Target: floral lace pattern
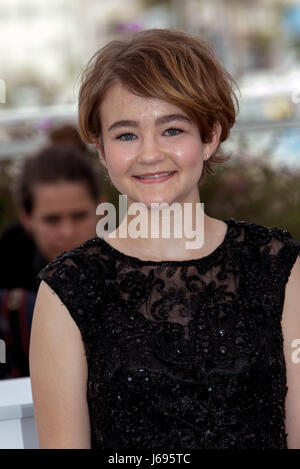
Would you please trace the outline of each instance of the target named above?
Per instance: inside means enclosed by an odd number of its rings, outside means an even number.
[[[100,237],[90,239],[74,250],[64,252],[39,272],[38,280],[45,280],[66,306],[81,332],[88,365],[87,397],[91,424],[91,448],[187,449],[270,448],[283,449],[287,447],[285,424],[286,373],[281,322],[286,283],[300,250],[300,243],[292,237],[288,231],[229,218],[226,237],[219,247],[206,257],[182,261],[147,261],[128,256],[115,249]]]

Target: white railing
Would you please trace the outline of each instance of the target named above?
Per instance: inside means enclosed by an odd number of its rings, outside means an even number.
[[[30,377],[18,378],[4,380],[0,380],[0,449],[39,449],[38,441],[35,422]]]

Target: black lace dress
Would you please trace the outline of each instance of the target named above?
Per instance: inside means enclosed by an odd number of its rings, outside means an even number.
[[[180,261],[146,261],[123,254],[98,237],[89,240],[73,250],[65,252],[39,272],[38,280],[45,280],[65,304],[78,327],[84,344],[88,366],[87,396],[91,426],[91,447],[108,449],[133,448],[139,449],[248,448],[287,448],[285,420],[286,373],[281,322],[286,283],[300,250],[300,244],[288,231],[229,218],[223,221],[228,225],[227,233],[221,245],[209,255],[199,259]]]

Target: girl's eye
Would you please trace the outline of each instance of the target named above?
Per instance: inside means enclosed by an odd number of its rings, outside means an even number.
[[[130,138],[129,139],[125,138],[125,140],[123,138],[123,137],[132,136],[136,138],[133,133],[124,133],[126,134],[122,134],[116,137],[116,139],[124,141],[128,141],[134,140]],[[166,132],[172,132],[170,136],[175,136],[184,131],[182,130],[184,129],[174,128],[170,128],[165,131]],[[175,131],[176,133],[173,132]]]
[[[131,133],[124,133],[126,134],[122,134],[116,137],[117,139],[125,141],[129,141],[132,139],[126,140],[128,139],[123,140],[122,137],[127,136],[135,136]]]
[[[175,128],[169,128],[171,129],[167,129],[166,132],[172,131],[179,132],[175,134],[174,133],[170,136],[174,135],[177,135],[182,132],[183,132],[183,129]]]

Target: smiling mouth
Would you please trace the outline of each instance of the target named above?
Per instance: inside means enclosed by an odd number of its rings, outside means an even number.
[[[169,171],[171,172],[166,172],[158,174],[143,176],[133,176],[139,179],[156,179],[168,176],[175,173],[177,171]]]

